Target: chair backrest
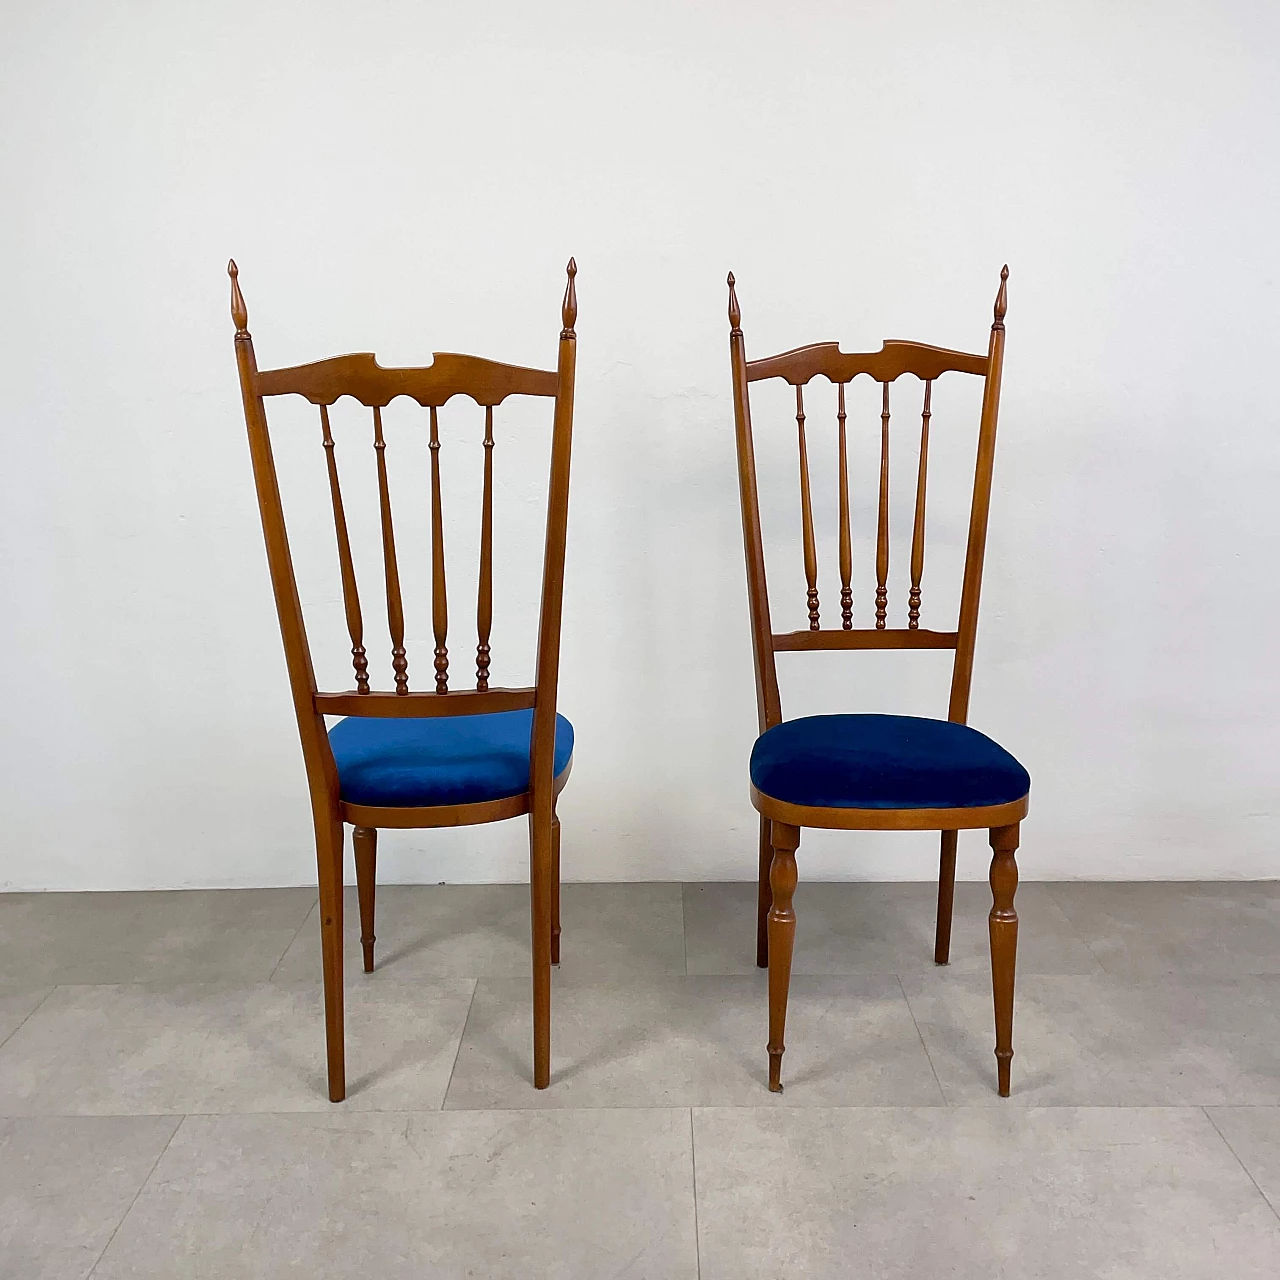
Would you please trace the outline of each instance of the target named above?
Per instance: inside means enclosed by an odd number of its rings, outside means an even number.
[[[553,761],[576,354],[576,263],[569,259],[556,371],[531,369],[453,353],[435,353],[431,365],[419,368],[383,368],[372,353],[346,355],[284,369],[258,370],[235,261],[229,263],[236,354],[258,500],[292,692],[315,803],[337,799],[337,779],[322,716],[414,717],[473,714],[533,708],[531,784],[550,783]],[[535,684],[526,688],[490,688],[489,679],[492,599],[494,409],[511,395],[547,397],[555,401]],[[267,397],[300,395],[318,407],[355,684],[351,692],[318,691],[288,540],[265,407]],[[454,395],[468,396],[484,409],[483,471],[474,689],[451,690],[438,410]],[[404,616],[381,411],[397,396],[408,396],[428,411],[431,494],[432,619],[435,642],[430,691],[410,692]],[[364,639],[364,623],[329,416],[329,408],[344,395],[371,409],[387,619],[395,690],[372,691]]]
[[[844,353],[836,343],[819,343],[757,360],[747,361],[734,275],[728,275],[731,360],[738,466],[760,728],[762,732],[782,720],[774,653],[787,651],[894,649],[955,649],[948,718],[963,724],[967,716],[989,506],[1004,345],[1008,266],[1002,270],[987,355],[977,355],[899,340],[887,340],[877,353]],[[984,379],[975,472],[957,627],[949,632],[919,627],[924,560],[927,468],[933,382],[948,371]],[[766,578],[750,406],[750,383],[780,377],[795,387],[804,570],[807,582],[808,630],[780,633],[772,631]],[[852,558],[845,396],[846,386],[862,373],[882,384],[878,504],[876,527],[875,627],[853,627]],[[804,387],[819,374],[837,386],[839,557],[841,585],[841,628],[821,627],[817,560],[805,428]],[[909,373],[924,383],[911,548],[907,628],[888,628],[890,384]]]

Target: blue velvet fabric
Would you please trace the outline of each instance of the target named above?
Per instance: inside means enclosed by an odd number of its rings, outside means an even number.
[[[328,733],[339,776],[341,799],[358,805],[407,807],[464,804],[495,800],[522,794],[529,789],[532,709],[479,715],[413,718],[348,717],[338,722]],[[558,777],[571,761],[574,737],[570,721],[557,715],[553,774]]]
[[[759,737],[752,751],[749,773],[758,792],[788,803],[813,807],[894,809],[982,807],[1016,801],[1030,792],[1030,776],[1018,761],[990,738],[967,726],[926,718],[870,714],[814,716],[783,722]]]

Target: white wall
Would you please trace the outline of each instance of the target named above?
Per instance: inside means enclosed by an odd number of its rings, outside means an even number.
[[[259,531],[235,380],[224,261],[237,257],[264,366],[363,348],[402,362],[450,348],[551,365],[565,258],[580,263],[579,388],[561,704],[579,729],[575,774],[562,802],[568,878],[750,878],[757,853],[745,771],[755,723],[728,390],[724,272],[736,270],[751,354],[834,338],[857,350],[897,335],[982,350],[1000,263],[1011,263],[1006,382],[972,720],[1019,754],[1036,780],[1022,857],[1025,877],[1265,877],[1280,874],[1277,532],[1280,170],[1279,9],[1274,3],[1080,0],[1065,4],[926,3],[352,4],[219,2],[6,5],[0,72],[0,359],[3,363],[0,590],[2,888],[123,888],[300,883],[314,878],[305,790]],[[789,714],[838,706],[944,713],[946,673],[928,656],[893,658],[791,659],[782,671]],[[524,828],[386,837],[383,875],[402,880],[510,880],[525,876]],[[801,617],[793,447],[785,396],[756,418],[777,493],[766,509],[780,542],[772,578],[778,624]],[[933,839],[814,835],[801,851],[804,876],[920,879],[934,873]],[[513,520],[537,520],[533,437],[498,454]],[[941,497],[930,573],[944,569],[962,534]],[[308,602],[333,620],[337,585],[318,568],[303,573]],[[962,842],[962,875],[985,874],[980,837]],[[466,669],[466,595],[455,606],[458,668]],[[381,654],[374,579],[367,585],[371,652]],[[322,496],[301,508],[327,548]],[[314,467],[314,423],[288,457]],[[830,478],[817,479],[820,517],[831,516]],[[494,673],[516,653],[498,633]],[[910,482],[911,428],[897,470]],[[864,445],[875,412],[859,400]]]

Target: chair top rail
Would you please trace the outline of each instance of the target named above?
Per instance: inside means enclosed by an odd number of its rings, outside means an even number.
[[[989,369],[989,357],[903,340],[886,340],[878,353],[846,353],[834,342],[812,344],[777,355],[746,362],[747,382],[781,377],[793,385],[802,386],[819,374],[834,383],[847,383],[863,372],[881,383],[889,383],[907,372],[927,382],[949,371],[985,376]]]
[[[382,367],[373,353],[355,353],[292,367],[257,372],[257,389],[262,396],[300,394],[316,405],[331,405],[346,394],[368,407],[384,408],[397,396],[408,396],[424,407],[442,407],[453,395],[466,395],[484,407],[496,406],[510,395],[557,396],[558,373],[501,363],[474,356],[454,353],[433,353],[433,364],[425,367]]]

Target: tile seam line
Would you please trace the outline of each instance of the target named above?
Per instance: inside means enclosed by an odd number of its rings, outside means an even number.
[[[700,1235],[697,1189],[696,1150],[696,1139],[694,1117],[694,1109],[691,1105],[689,1109],[691,1168],[691,1184],[694,1219],[694,1229],[696,1276],[701,1280]]]
[[[47,1001],[51,997],[61,984],[52,984],[40,999],[0,1042],[1,1051],[26,1023]]]
[[[697,1102],[690,1104],[659,1103],[588,1106],[455,1106],[448,1109],[406,1106],[375,1108],[331,1104],[325,1108],[218,1111],[136,1111],[130,1112],[0,1111],[0,1121],[17,1121],[63,1119],[252,1119],[275,1116],[279,1117],[466,1114],[514,1113],[541,1114],[602,1112],[652,1112],[688,1110],[778,1112],[953,1111],[996,1112],[1007,1108],[1007,1102],[913,1103],[796,1103],[761,1104],[713,1102]],[[1030,1112],[1099,1111],[1165,1111],[1184,1112],[1223,1106],[1236,1110],[1260,1109],[1276,1110],[1275,1103],[1121,1103],[1065,1102],[1016,1104],[1012,1109],[1021,1114]]]
[[[181,1114],[164,1145],[136,1191],[127,1208],[120,1218],[103,1248],[86,1274],[85,1280],[91,1280],[102,1260],[125,1221],[132,1211],[143,1191],[150,1182],[162,1158],[169,1148],[174,1138],[187,1119],[187,1115]]]
[[[688,967],[687,906],[686,884],[680,881],[681,923],[682,947],[684,971],[684,976],[690,976]]]
[[[449,1092],[452,1086],[465,1036],[478,991],[480,977],[472,979],[472,990],[454,1058],[448,1079],[439,1104],[434,1110],[441,1113],[445,1111]]]
[[[910,1000],[900,974],[894,973],[894,977],[898,985],[919,1040],[930,1066],[932,1074],[944,1107],[950,1108],[951,1104],[942,1085],[932,1058],[911,1005]]]
[[[307,922],[318,907],[318,893],[316,898],[308,908],[289,942],[280,955],[267,980],[268,984],[273,981],[283,961],[296,942]]]
[[[1098,965],[1099,973],[1105,976],[1119,976],[1107,967],[1093,945],[1078,926],[1054,893],[1054,886],[1056,882],[1046,880],[1043,884],[1050,899]]]
[[[1280,1220],[1280,1209],[1275,1205],[1258,1184],[1251,1171],[1241,1158],[1216,1122],[1209,1107],[1201,1105],[1200,1109],[1221,1140],[1236,1160],[1259,1194],[1275,1216]]]

